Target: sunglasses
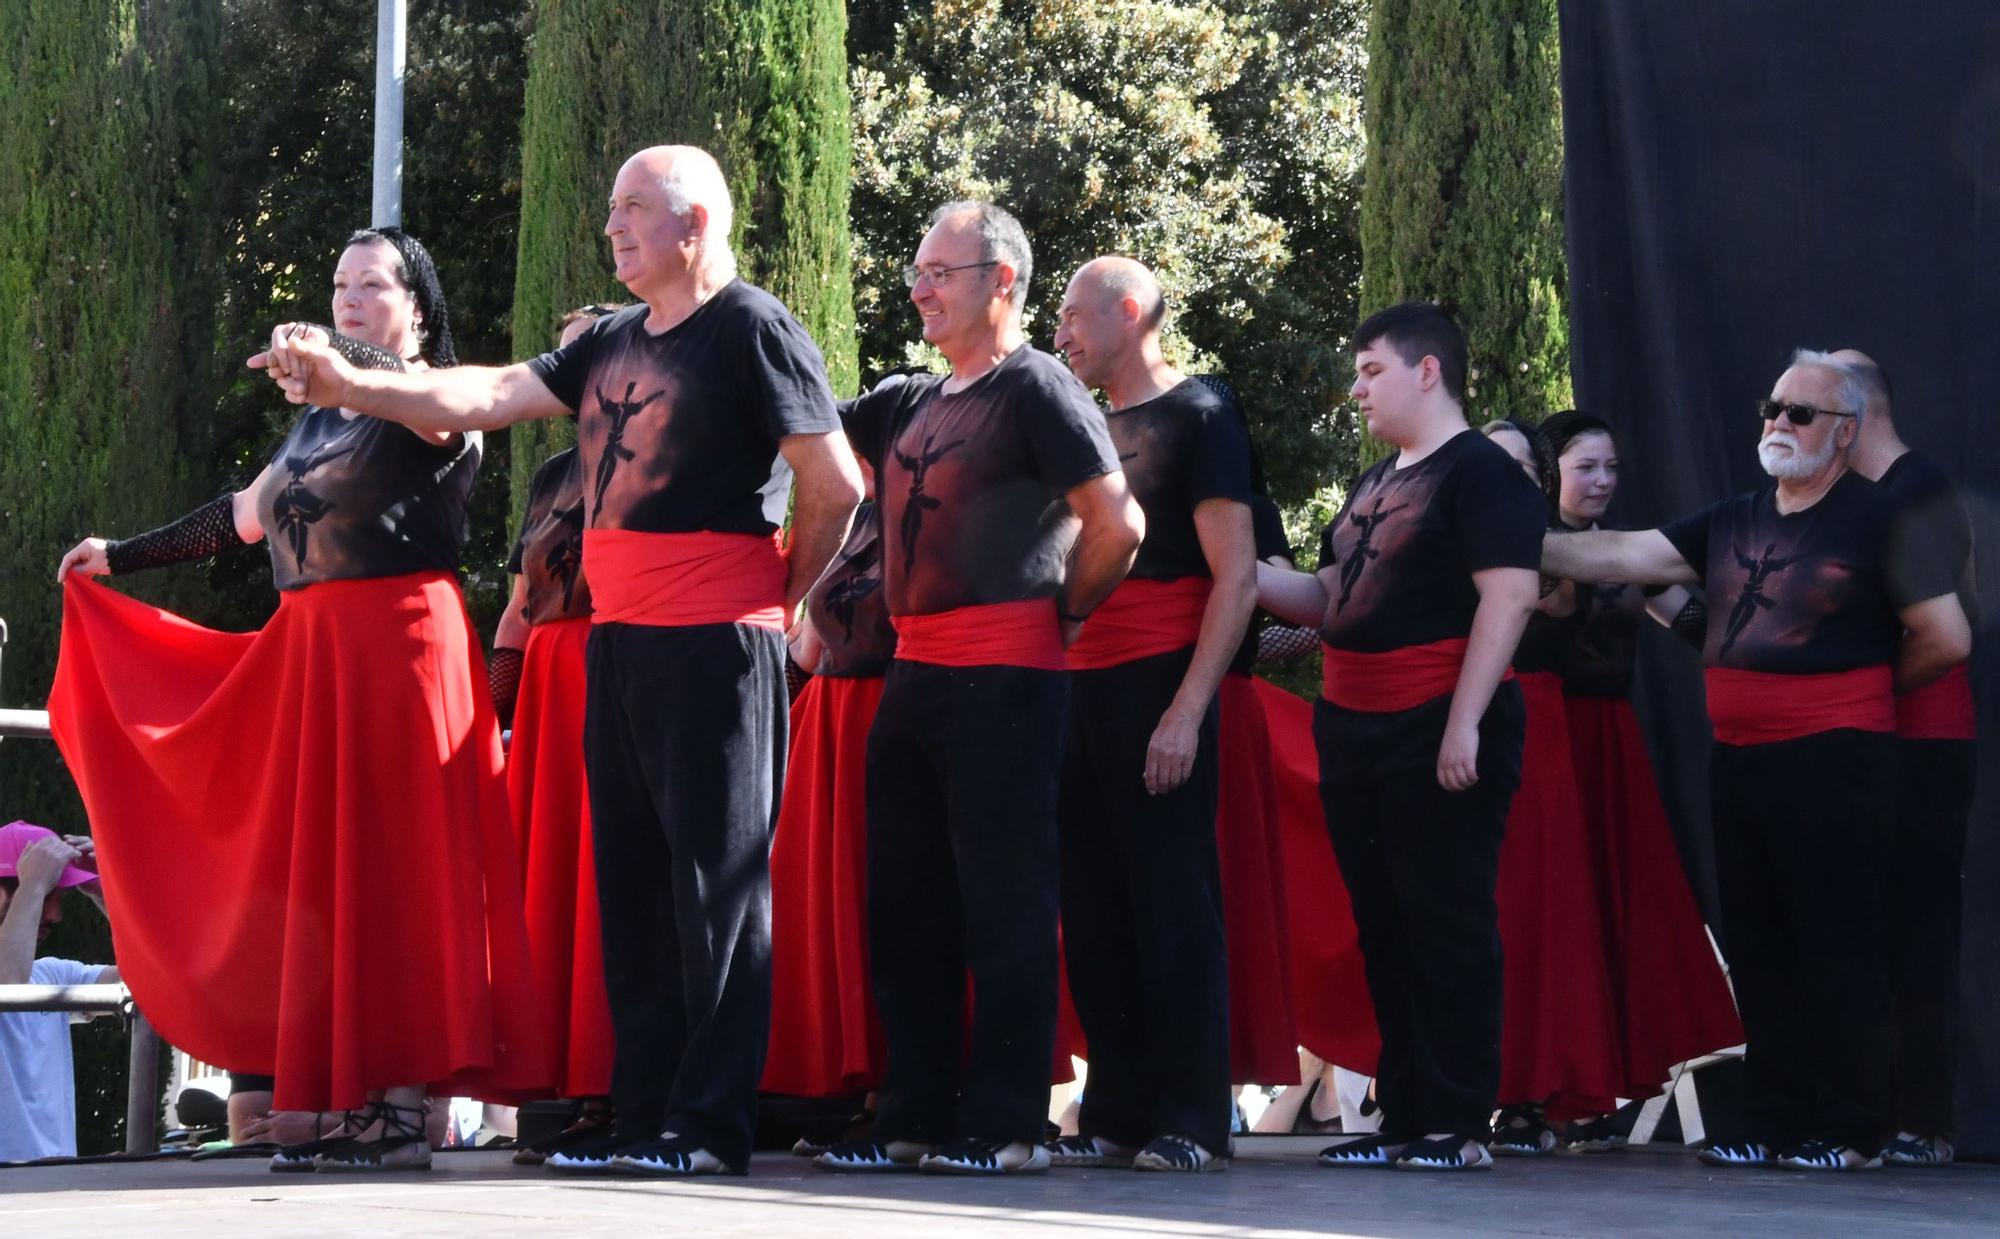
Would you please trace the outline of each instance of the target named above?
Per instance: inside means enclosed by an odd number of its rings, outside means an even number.
[[[1855,417],[1853,413],[1836,410],[1823,409],[1807,405],[1786,403],[1764,398],[1757,403],[1758,412],[1763,421],[1772,422],[1783,414],[1792,425],[1803,428],[1810,426],[1816,418],[1822,415],[1833,417]]]

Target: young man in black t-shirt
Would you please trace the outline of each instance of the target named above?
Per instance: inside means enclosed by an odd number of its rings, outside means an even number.
[[[537,417],[576,417],[585,498],[584,569],[594,594],[585,736],[607,983],[617,1044],[612,1086],[619,1132],[599,1143],[566,1148],[548,1160],[550,1169],[676,1175],[746,1171],[770,1017],[769,852],[784,768],[787,723],[782,633],[788,616],[838,548],[862,490],[816,347],[779,302],[734,277],[728,189],[713,158],[691,147],[652,147],[629,158],[614,182],[606,230],[618,276],[642,303],[598,320],[571,344],[527,363],[378,377],[342,363],[315,339],[281,336],[252,365],[268,366],[292,400],[342,407],[427,430],[490,429]],[[797,477],[789,555],[775,547],[793,470]]]
[[[1500,1076],[1501,961],[1494,885],[1506,815],[1519,779],[1525,717],[1519,688],[1507,680],[1508,662],[1539,595],[1535,566],[1546,517],[1543,497],[1505,450],[1469,428],[1462,408],[1467,348],[1457,324],[1435,304],[1403,303],[1372,316],[1355,330],[1356,396],[1370,432],[1398,450],[1362,476],[1323,538],[1317,575],[1259,565],[1260,602],[1288,621],[1320,628],[1327,674],[1314,720],[1327,822],[1351,901],[1381,1037],[1376,1089],[1383,1114],[1381,1133],[1334,1145],[1321,1154],[1323,1164],[1451,1171],[1489,1167],[1493,1158],[1485,1146]]]
[[[1764,420],[1758,455],[1776,487],[1739,495],[1657,530],[1560,532],[1546,539],[1544,570],[1572,580],[1704,586],[1709,600],[1703,654],[1715,743],[1711,767],[1716,863],[1727,951],[1747,1041],[1748,1105],[1742,1131],[1721,1131],[1701,1156],[1712,1165],[1778,1164],[1800,1170],[1843,1170],[1875,1165],[1888,1112],[1885,1086],[1890,1052],[1884,877],[1894,781],[1894,691],[1926,685],[1967,655],[1971,637],[1949,575],[1891,553],[1893,509],[1879,489],[1847,466],[1866,398],[1852,370],[1826,355],[1801,351],[1759,408]]]
[[[1143,529],[1095,402],[1057,360],[1025,344],[1019,319],[1032,257],[1014,217],[988,203],[958,202],[939,209],[906,274],[926,337],[953,365],[950,376],[923,376],[867,394],[847,408],[848,435],[876,468],[885,591],[899,643],[869,740],[867,768],[869,923],[872,977],[888,1049],[873,1139],[840,1144],[816,1159],[826,1169],[861,1172],[913,1167],[940,1173],[986,1174],[1044,1170],[1050,1161],[1040,1143],[1054,1042],[1058,976],[1056,794],[1068,684],[1062,645],[1129,568]],[[969,1053],[963,1007],[968,969],[972,983]]]
[[[1951,1163],[1962,918],[1962,867],[1975,782],[1977,730],[1971,679],[1963,663],[1931,684],[1897,695],[1897,781],[1890,839],[1887,941],[1894,1041],[1893,1136],[1882,1149],[1889,1165],[1933,1167]],[[1865,414],[1853,455],[1853,469],[1878,483],[1893,506],[1890,555],[1937,580],[1956,580],[1961,607],[1972,616],[1972,530],[1963,497],[1944,469],[1900,440],[1893,418],[1893,392],[1886,370],[1865,354],[1845,349],[1832,355],[1852,367],[1866,396]]]
[[[1128,258],[1103,256],[1081,267],[1065,290],[1055,342],[1084,386],[1102,390],[1110,403],[1109,434],[1147,524],[1132,572],[1084,627],[1069,652],[1072,681],[1060,810],[1063,939],[1071,992],[1090,1052],[1079,1134],[1048,1145],[1055,1165],[1133,1164],[1139,1169],[1201,1171],[1226,1166],[1231,1113],[1227,959],[1216,829],[1219,768],[1216,692],[1248,625],[1256,594],[1248,436],[1232,410],[1210,388],[1169,366],[1160,349],[1165,300],[1150,270]]]

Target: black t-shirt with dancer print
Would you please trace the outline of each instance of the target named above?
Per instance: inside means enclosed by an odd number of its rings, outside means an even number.
[[[1355,486],[1342,510],[1322,534],[1320,568],[1338,569],[1322,626],[1322,640],[1335,649],[1372,654],[1468,636],[1479,599],[1471,574],[1491,568],[1538,568],[1547,502],[1506,451],[1473,430],[1456,435],[1422,460],[1398,470],[1393,456],[1370,468]]]
[[[524,522],[507,564],[508,572],[525,576],[526,599],[522,618],[531,626],[561,619],[587,617],[592,613],[590,591],[583,574],[582,549],[584,519],[580,457],[572,447],[552,455],[537,470],[531,481]]]
[[[1852,471],[1841,476],[1817,503],[1799,513],[1779,514],[1773,488],[1738,495],[1663,527],[1662,532],[1699,576],[1707,594],[1708,619],[1703,654],[1705,665],[1777,674],[1822,674],[1894,662],[1903,628],[1896,613],[1905,606],[1953,591],[1954,578],[1925,559],[1900,561],[1890,554],[1893,505],[1879,487]]]
[[[1051,356],[1024,344],[962,391],[946,395],[943,376],[918,376],[873,391],[846,406],[849,439],[876,466],[888,607],[894,615],[922,614],[1057,595],[1080,523],[1062,497],[1082,482],[1119,470],[1102,411],[1068,369]]]
[[[554,396],[576,413],[588,528],[659,533],[714,532],[768,535],[783,522],[791,475],[778,453],[779,441],[788,435],[840,430],[822,356],[804,330],[776,298],[739,279],[726,285],[681,322],[659,335],[647,332],[644,304],[599,319],[568,345],[527,363]]]
[[[1576,584],[1579,623],[1563,669],[1565,692],[1572,696],[1623,700],[1630,695],[1644,605],[1642,593],[1637,587],[1613,584]]]
[[[468,502],[483,447],[478,431],[454,436],[444,445],[431,444],[400,425],[367,416],[344,416],[340,410],[308,406],[272,459],[273,470],[256,495],[257,514],[266,536],[276,588],[290,590],[329,580],[388,577],[423,571],[456,572],[468,531]]]
[[[1890,554],[1911,564],[1924,580],[1952,579],[1969,620],[1974,620],[1976,597],[1972,585],[1973,536],[1968,512],[1958,487],[1936,463],[1916,451],[1907,451],[1889,466],[1877,483],[1895,507]]]
[[[858,508],[852,528],[837,555],[808,594],[806,610],[823,649],[813,674],[834,677],[867,677],[884,675],[894,656],[897,637],[889,621],[883,585],[881,530],[878,505],[871,501]]]
[[[1194,523],[1195,506],[1217,498],[1247,504],[1251,498],[1249,441],[1241,423],[1225,402],[1200,381],[1189,378],[1154,399],[1106,415],[1109,433],[1132,494],[1145,514],[1146,533],[1128,578],[1161,580],[1212,575]]]

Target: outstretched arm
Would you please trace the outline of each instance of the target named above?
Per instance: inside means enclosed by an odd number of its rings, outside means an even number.
[[[1315,575],[1266,561],[1257,563],[1258,605],[1289,623],[1317,631],[1325,620],[1329,598],[1335,586],[1335,568],[1328,566]]]
[[[337,407],[393,421],[420,432],[450,433],[501,428],[522,421],[559,416],[570,412],[524,362],[501,367],[464,366],[402,373],[357,368],[314,332],[292,337],[280,327],[269,349],[248,359],[247,366],[267,371],[291,403]]]
[[[1542,571],[1554,577],[1593,583],[1610,582],[1638,585],[1694,585],[1700,582],[1695,570],[1660,530],[1630,531],[1586,530],[1582,531],[1550,531],[1543,540]]]

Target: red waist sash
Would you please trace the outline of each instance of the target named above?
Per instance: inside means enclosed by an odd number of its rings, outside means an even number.
[[[783,631],[786,625],[784,599],[788,568],[774,536],[704,532],[665,534],[618,530],[587,529],[584,533],[583,558],[585,575],[592,585],[594,622],[670,627],[718,623],[745,623]]]
[[[1390,713],[1414,708],[1455,690],[1468,644],[1467,638],[1451,639],[1376,653],[1365,653],[1336,649],[1323,643],[1322,698],[1342,708],[1363,712]],[[1503,673],[1502,681],[1515,678],[1511,666]]]
[[[1182,649],[1196,643],[1212,585],[1210,578],[1184,577],[1167,580],[1131,579],[1123,580],[1086,620],[1076,641],[1067,649],[1067,663],[1071,670],[1096,670]]]
[[[1977,738],[1974,698],[1967,665],[1961,661],[1933,683],[1895,697],[1896,732],[1901,738],[1927,740],[1973,740]]]
[[[1704,669],[1708,710],[1716,740],[1733,746],[1775,743],[1838,729],[1891,732],[1895,726],[1892,670],[1886,663],[1847,671],[1815,674],[1780,674],[1714,667]]]
[[[1012,602],[971,606],[923,615],[893,615],[889,618],[898,635],[896,659],[952,667],[1003,665],[1062,671],[1066,666],[1054,598],[1042,598]]]

